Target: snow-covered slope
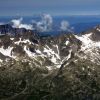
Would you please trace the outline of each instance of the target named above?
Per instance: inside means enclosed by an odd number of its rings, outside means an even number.
[[[46,39],[44,39],[44,36],[42,39],[38,39],[39,43],[36,42],[36,39],[34,42],[34,36],[32,39],[32,35],[29,37],[23,37],[25,36],[17,37],[11,37],[11,36],[7,38],[6,34],[4,37],[0,37],[0,45],[1,43],[0,49],[0,53],[5,56],[4,62],[5,61],[9,61],[5,59],[7,55],[7,59],[12,60],[18,60],[23,59],[21,60],[27,59],[27,60],[31,59],[30,61],[32,60],[34,62],[36,61],[37,62],[42,66],[43,63],[48,69],[52,69],[50,67],[54,66],[55,64],[55,68],[59,68],[66,57],[67,59],[67,60],[71,57],[70,53],[71,49],[69,43],[70,45],[70,42],[68,38],[71,37],[66,35],[64,36],[60,36],[56,38],[55,37]],[[6,43],[8,44],[6,47]],[[64,37],[65,39],[63,42]],[[66,49],[69,48],[68,50]],[[5,40],[6,38],[6,42]],[[58,41],[55,41],[56,40]]]
[[[100,52],[99,54],[100,48],[100,41],[97,40],[96,42],[96,39],[95,40],[94,42],[92,39],[92,37],[95,35],[95,39],[96,37],[96,33],[93,31],[94,32],[90,32],[86,34],[84,34],[80,36],[75,35],[75,37],[81,41],[82,42],[81,49],[78,51],[80,52],[84,55],[81,56],[80,54],[79,57],[85,59],[83,58],[88,59],[90,59],[92,62],[100,64],[100,57],[99,59],[100,55]],[[99,28],[96,28],[96,32],[97,30],[99,35],[100,33],[99,32]]]
[[[5,56],[5,58],[4,60],[5,62],[7,57],[7,60],[9,56],[9,60],[18,60],[22,59],[23,60],[25,59],[29,61],[29,60],[35,62],[35,61],[39,63],[35,65],[41,64],[39,65],[43,66],[43,65],[47,66],[47,68],[51,70],[52,66],[57,66],[54,68],[60,68],[61,64],[65,62],[67,63],[65,64],[69,64],[69,62],[73,59],[76,61],[77,56],[80,59],[87,59],[95,63],[96,63],[100,64],[100,58],[99,60],[100,52],[99,54],[100,46],[100,41],[94,41],[92,40],[95,33],[95,37],[97,33],[94,32],[99,32],[99,28],[96,27],[94,30],[96,31],[91,31],[85,33],[81,35],[67,34],[63,34],[56,37],[38,37],[38,39],[35,35],[27,33],[27,34],[18,37],[14,36],[9,36],[5,35],[3,38],[1,35],[0,40],[0,45],[1,43],[0,49],[0,53]],[[2,62],[2,58],[0,61]]]

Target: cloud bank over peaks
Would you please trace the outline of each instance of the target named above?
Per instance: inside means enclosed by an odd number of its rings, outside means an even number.
[[[44,14],[39,15],[39,20],[38,21],[34,19],[31,21],[33,23],[27,24],[23,23],[23,18],[15,19],[11,20],[12,26],[12,27],[17,28],[23,28],[31,30],[36,30],[38,32],[43,32],[58,31],[73,32],[73,27],[71,27],[68,21],[64,20],[61,20],[60,23],[58,18],[59,25],[58,23],[57,26],[54,20],[53,22],[53,18],[50,14],[46,14],[42,13]]]
[[[23,18],[18,18],[20,19],[14,19],[10,22],[12,22],[12,26],[15,28],[23,28],[31,30],[33,29],[33,26],[30,24],[23,24],[22,22]]]

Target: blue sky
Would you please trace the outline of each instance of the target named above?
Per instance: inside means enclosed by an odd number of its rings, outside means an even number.
[[[52,15],[95,15],[100,14],[100,0],[0,0],[0,16],[14,16],[18,15],[25,16],[31,16],[35,14],[46,13],[48,13]]]

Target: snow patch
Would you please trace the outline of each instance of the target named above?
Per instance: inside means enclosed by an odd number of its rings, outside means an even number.
[[[72,50],[70,50],[69,53],[69,55],[68,55],[66,60],[69,60],[71,58],[71,54]]]
[[[85,52],[84,53],[84,55],[83,56],[77,55],[81,58],[84,59],[88,59],[92,61],[93,63],[96,62],[100,63],[99,61],[100,59],[99,58],[100,55],[98,50],[100,50],[100,42],[99,41],[97,42],[91,40],[90,37],[93,33],[89,33],[91,34],[87,34],[80,36],[76,36],[76,38],[80,40],[82,43],[80,52],[81,51]],[[98,59],[99,59],[99,60],[98,60]]]
[[[68,45],[69,41],[66,41],[65,44]]]
[[[2,62],[4,61],[0,59],[0,62]]]
[[[37,49],[36,51],[37,52],[35,53],[42,54],[41,51]]]
[[[69,53],[69,55],[62,60],[62,64],[64,61],[68,61],[71,57],[71,54],[72,50],[70,50]]]
[[[85,69],[83,66],[82,68],[83,72]]]
[[[16,57],[11,55],[11,50],[12,52],[13,47],[10,47],[10,46],[6,49],[3,48],[3,45],[0,49],[0,51],[3,55],[8,56],[12,58],[14,58]]]
[[[18,45],[21,43],[27,43],[32,44],[28,39],[22,40],[21,41],[21,37],[20,40],[14,43]]]
[[[43,52],[46,53],[47,53],[47,57],[49,57],[51,61],[55,64],[57,64],[58,60],[60,60],[59,51],[57,52],[59,53],[56,53],[51,49],[47,46],[45,47]],[[56,46],[58,50],[58,46],[56,44]]]
[[[100,29],[99,28],[95,29],[100,32]]]
[[[10,38],[10,40],[14,40],[14,38]]]
[[[51,66],[46,66],[48,70],[52,70]]]
[[[28,55],[30,57],[34,57],[36,55],[34,53],[30,52],[29,47],[28,50],[26,46],[24,46],[24,50]]]
[[[81,42],[82,40],[82,44],[81,49],[82,51],[87,50],[92,51],[89,49],[92,49],[96,47],[99,47],[100,49],[100,42],[96,42],[91,40],[90,37],[93,33],[89,33],[91,34],[88,34],[80,36],[76,36],[76,38],[80,40]]]

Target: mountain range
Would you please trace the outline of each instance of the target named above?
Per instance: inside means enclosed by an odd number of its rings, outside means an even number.
[[[37,31],[34,31],[23,28],[14,28],[12,27],[8,24],[4,25],[0,25],[0,33],[1,31],[0,40],[0,99],[3,100],[37,100],[99,100],[100,98],[100,27],[99,25],[90,29],[79,34],[75,34],[70,32],[66,32],[59,34],[55,36],[49,35],[40,36]]]

